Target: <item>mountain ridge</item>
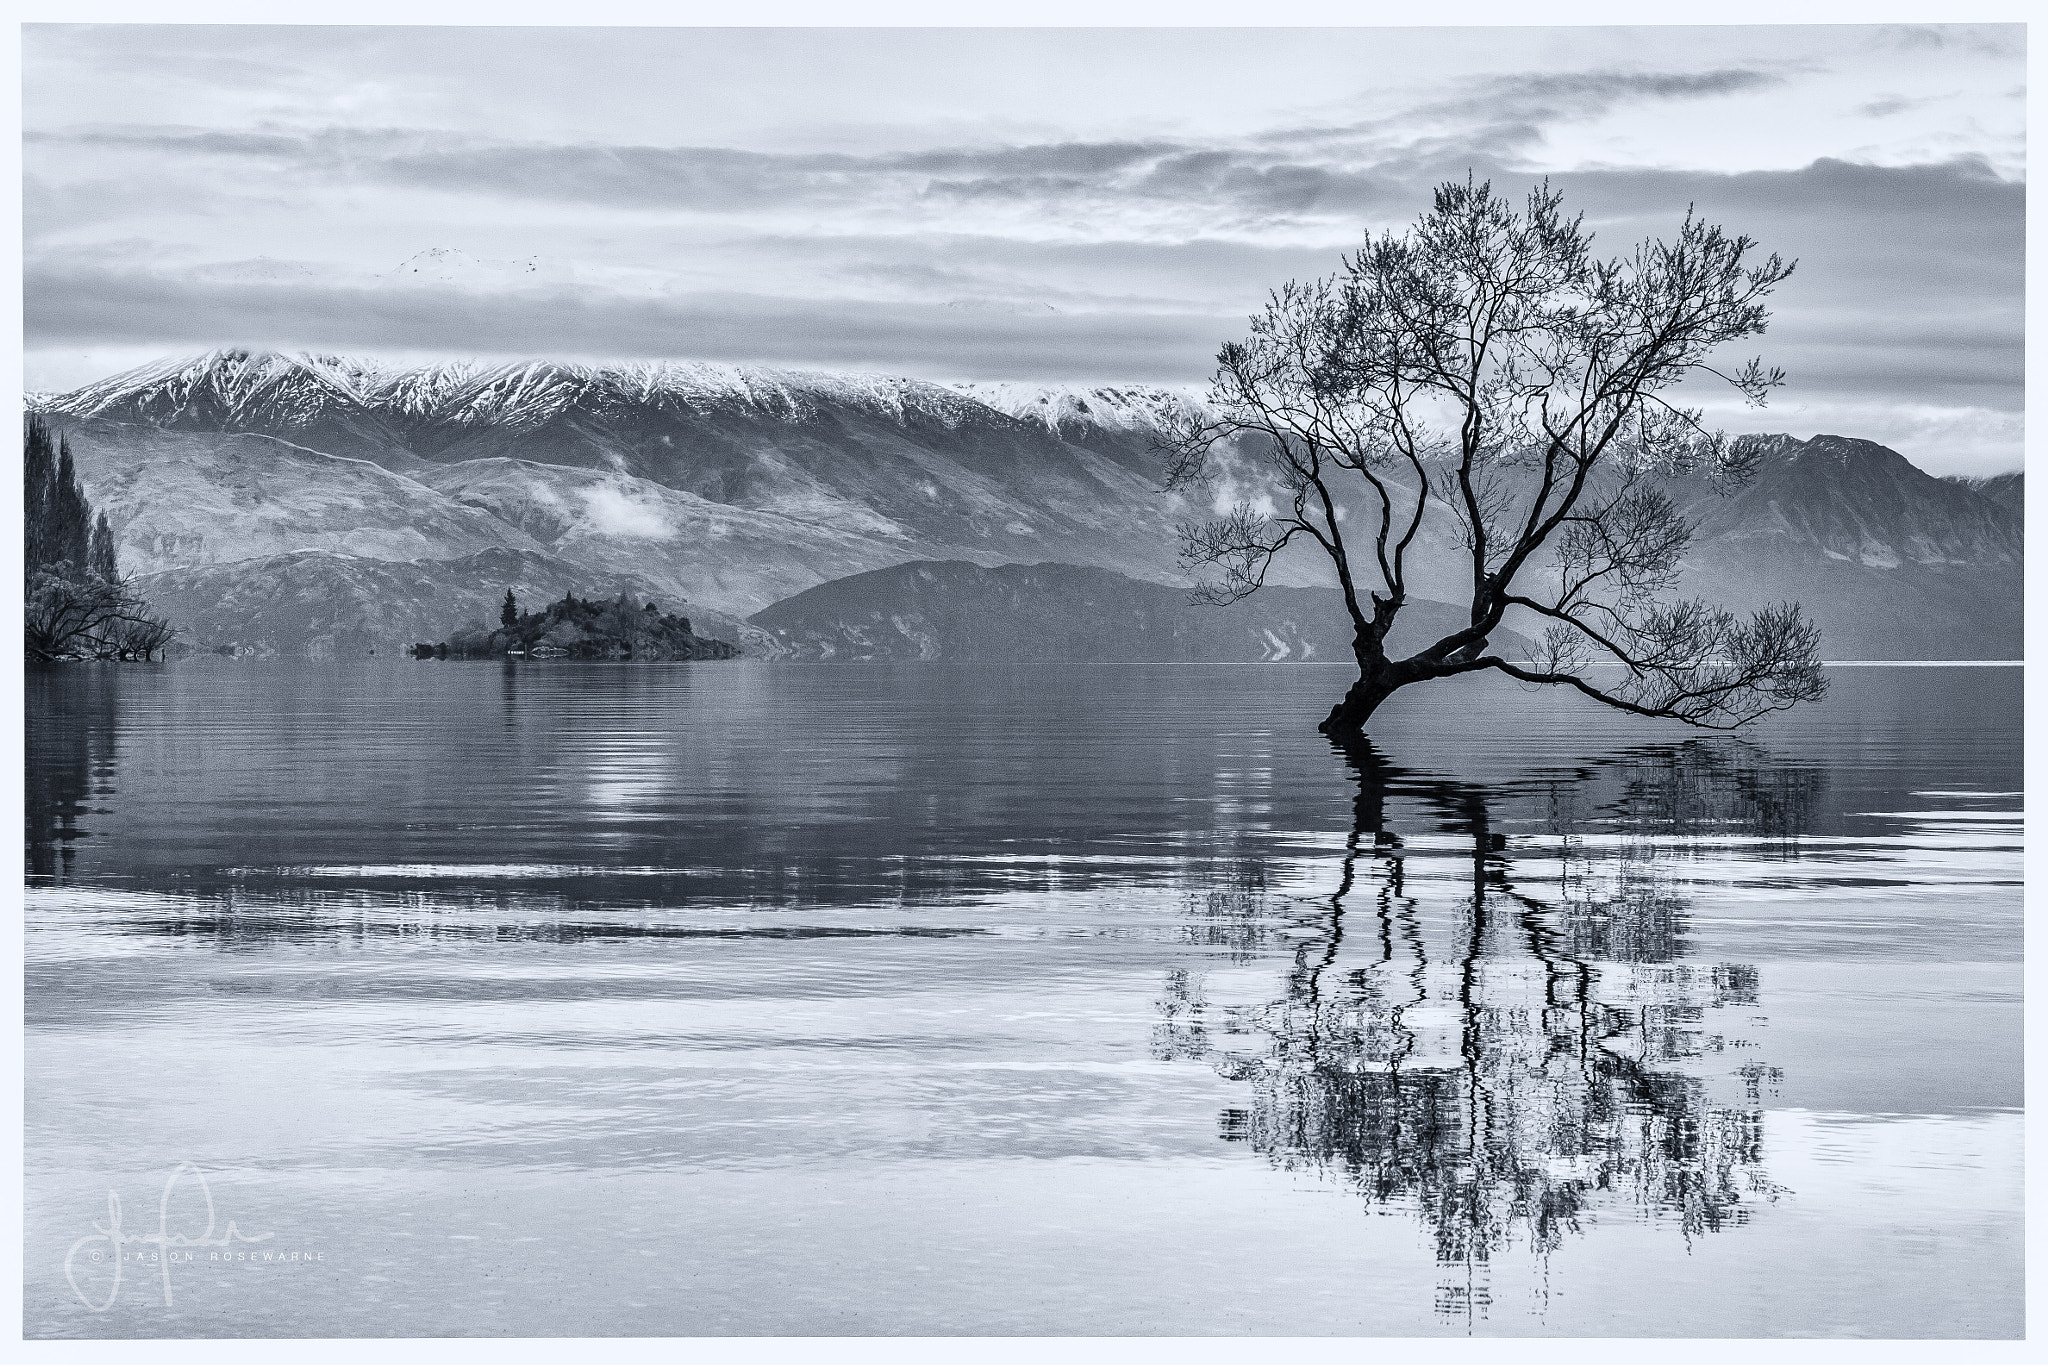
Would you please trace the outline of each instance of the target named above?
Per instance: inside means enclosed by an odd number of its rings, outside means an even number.
[[[89,494],[107,506],[128,567],[162,572],[317,548],[410,564],[462,564],[493,548],[526,553],[737,621],[825,582],[912,562],[1080,565],[1155,584],[1184,585],[1173,526],[1261,492],[1241,458],[1200,501],[1162,492],[1158,445],[1167,427],[1198,408],[1185,392],[1139,385],[977,385],[684,363],[600,366],[553,362],[396,367],[342,357],[226,351],[146,367],[34,403],[74,437]],[[1887,658],[1904,646],[1927,658],[2016,656],[2023,532],[2018,478],[1995,486],[1936,479],[1883,445],[1824,434],[1767,438],[1757,480],[1727,498],[1681,480],[1673,494],[1701,529],[1684,560],[1682,588],[1740,611],[1794,597],[1824,626],[1826,652]],[[1470,577],[1450,517],[1427,520],[1409,580],[1415,597],[1449,597]],[[1279,588],[1328,587],[1328,565],[1290,551],[1271,576]],[[364,570],[333,571],[320,580],[345,597],[367,591]]]
[[[772,636],[774,654],[819,660],[1082,661],[1349,661],[1352,626],[1339,589],[1268,587],[1228,607],[1192,603],[1185,591],[1093,568],[1059,563],[1011,564],[992,568],[959,561],[915,561],[823,583],[756,613],[747,622]],[[1411,599],[1395,626],[1396,650],[1414,650],[1466,624],[1466,614],[1448,603]],[[1494,635],[1494,647],[1527,658],[1531,642],[1509,629]]]

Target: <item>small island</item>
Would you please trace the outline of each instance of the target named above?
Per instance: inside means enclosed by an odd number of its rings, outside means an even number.
[[[643,603],[624,593],[611,600],[578,599],[571,593],[538,612],[519,611],[514,593],[508,589],[497,630],[488,630],[481,624],[457,632],[447,642],[414,644],[409,652],[417,659],[470,659],[506,657],[665,660],[729,659],[740,655],[737,645],[696,634],[688,618],[661,612],[652,600]]]

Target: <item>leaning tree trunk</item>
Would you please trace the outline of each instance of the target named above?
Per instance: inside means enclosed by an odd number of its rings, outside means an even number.
[[[1376,642],[1362,640],[1355,649],[1360,669],[1360,676],[1319,726],[1320,732],[1339,742],[1364,736],[1366,722],[1378,707],[1399,688],[1414,680],[1395,663],[1387,658]]]

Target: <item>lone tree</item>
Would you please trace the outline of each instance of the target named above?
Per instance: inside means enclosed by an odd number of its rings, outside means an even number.
[[[1816,629],[1789,603],[1741,617],[1697,601],[1665,602],[1693,528],[1665,491],[1670,479],[1689,478],[1728,491],[1754,476],[1758,446],[1708,431],[1700,411],[1676,405],[1667,391],[1696,374],[1720,379],[1758,407],[1784,376],[1754,360],[1731,370],[1709,365],[1718,346],[1765,331],[1765,298],[1793,267],[1689,213],[1673,242],[1647,242],[1615,260],[1594,257],[1591,237],[1546,183],[1520,209],[1471,180],[1440,186],[1432,207],[1409,231],[1372,238],[1331,277],[1276,290],[1246,339],[1223,347],[1207,411],[1171,437],[1168,488],[1208,488],[1222,447],[1250,455],[1277,489],[1272,512],[1242,502],[1220,519],[1181,526],[1183,562],[1221,572],[1196,590],[1198,599],[1224,604],[1257,590],[1279,552],[1302,540],[1330,558],[1353,623],[1358,678],[1319,727],[1335,739],[1355,738],[1386,698],[1414,683],[1488,669],[1531,683],[1565,685],[1625,711],[1724,730],[1824,693]],[[1407,658],[1389,657],[1384,642],[1407,601],[1411,554],[1426,523],[1452,525],[1470,570],[1469,624]],[[1536,660],[1513,662],[1486,648],[1512,606],[1546,622]],[[1588,675],[1596,658],[1624,666],[1617,677]]]
[[[512,589],[508,587],[501,609],[500,616],[501,625],[506,628],[517,627],[519,616],[516,599]]]

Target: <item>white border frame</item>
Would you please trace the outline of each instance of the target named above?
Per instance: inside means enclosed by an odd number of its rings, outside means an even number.
[[[2026,23],[2043,10],[2023,0],[1980,0],[1955,8],[1924,0],[1725,0],[1710,11],[1670,18],[1646,16],[1640,0],[1440,0],[1424,9],[1387,0],[1267,0],[1258,6],[1209,0],[983,0],[971,6],[939,0],[749,0],[747,4],[653,3],[648,0],[580,0],[574,5],[527,0],[357,0],[345,12],[350,25],[825,27],[1502,27]],[[1732,1343],[1712,1340],[1093,1338],[1027,1339],[784,1338],[542,1339],[479,1338],[446,1340],[27,1342],[23,1358],[42,1360],[134,1359],[140,1352],[164,1361],[356,1361],[369,1349],[389,1360],[647,1360],[768,1361],[824,1358],[857,1362],[977,1360],[1036,1365],[1052,1350],[1069,1359],[1192,1365],[1295,1351],[1425,1352],[1441,1360],[1594,1361],[1726,1362]],[[18,0],[17,23],[197,23],[286,25],[335,22],[332,15],[281,12],[274,0]],[[0,1242],[0,1299],[11,1315],[0,1336],[21,1341],[23,1169],[23,1029],[17,1021],[0,1059],[4,1087],[5,1237]],[[14,319],[0,363],[0,395],[18,415],[22,397],[21,273],[21,31],[8,27],[5,77],[13,136],[0,140],[10,210],[0,225],[17,267],[3,284]],[[1756,1361],[2023,1360],[2025,1342],[1792,1341],[1745,1341],[1736,1349]],[[2048,226],[2037,212],[2027,223],[2027,464],[2042,449],[2040,396],[2048,392]],[[0,957],[11,1021],[23,1019],[22,848],[9,838]],[[2030,1330],[2048,1309],[2048,1236],[2044,1236],[2044,1181],[2027,1181],[2027,1304]],[[2048,1040],[2041,1027],[2046,953],[2035,951],[2024,966],[2027,1092],[2041,1094]],[[22,662],[11,650],[0,679],[6,771],[22,771]],[[2048,779],[2031,717],[2048,699],[2048,684],[2028,680],[2025,775],[2029,792]],[[2048,569],[2033,561],[2027,571],[2026,641],[2042,640]],[[2028,849],[2026,921],[2032,927],[2048,893],[2031,890],[2048,870],[2048,851]],[[19,526],[19,484],[0,479],[0,525]],[[0,537],[0,575],[20,581],[20,537]],[[0,638],[19,639],[20,603],[0,593]],[[21,829],[23,785],[10,776],[2,817]],[[2029,1168],[2041,1169],[2048,1150],[2038,1126],[2029,1124],[2025,1149]],[[2029,143],[2047,133],[2040,100],[2028,101]],[[2041,48],[2029,45],[2029,93],[2041,89]],[[2029,510],[2048,497],[2030,480]]]

